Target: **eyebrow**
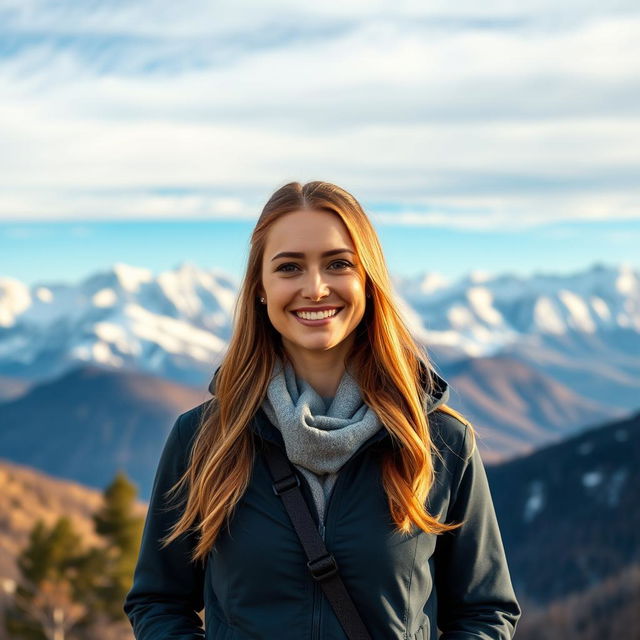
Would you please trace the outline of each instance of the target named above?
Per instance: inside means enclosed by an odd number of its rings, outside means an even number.
[[[304,258],[305,254],[301,252],[281,252],[272,257],[271,262],[279,258]],[[355,255],[355,252],[350,249],[346,248],[337,249],[326,251],[320,255],[322,257],[326,257],[346,252]]]

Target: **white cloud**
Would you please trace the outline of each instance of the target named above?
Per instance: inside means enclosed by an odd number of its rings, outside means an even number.
[[[550,2],[522,2],[514,15],[510,3],[358,3],[331,2],[306,7],[294,2],[255,2],[250,6],[202,3],[103,3],[90,11],[84,3],[2,2],[3,27],[19,44],[0,61],[0,218],[183,217],[251,217],[270,191],[289,180],[328,179],[351,189],[361,200],[397,202],[409,208],[394,220],[484,228],[518,219],[529,224],[555,219],[640,218],[638,179],[640,124],[640,15],[630,3],[618,3],[616,12],[574,1],[557,6]],[[392,213],[380,211],[380,220],[392,221]]]
[[[16,30],[44,30],[54,33],[112,33],[169,38],[193,37],[200,35],[227,34],[231,32],[253,32],[261,26],[276,27],[280,25],[316,26],[348,20],[358,23],[373,18],[416,20],[429,20],[441,23],[480,21],[523,20],[544,24],[570,23],[603,15],[624,15],[638,10],[635,0],[618,0],[614,3],[601,3],[570,0],[558,4],[555,0],[525,0],[516,4],[509,0],[496,0],[480,3],[470,0],[460,0],[452,4],[449,0],[395,0],[326,0],[320,3],[302,4],[296,0],[245,0],[241,6],[228,0],[212,3],[205,0],[184,0],[178,4],[163,0],[103,0],[99,3],[80,3],[75,0],[4,0],[0,5],[6,27]]]

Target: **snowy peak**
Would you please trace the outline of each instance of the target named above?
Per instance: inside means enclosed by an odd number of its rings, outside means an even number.
[[[418,312],[422,320],[422,328],[436,344],[451,330],[456,331],[458,347],[469,355],[488,354],[505,347],[524,336],[534,335],[563,336],[575,334],[594,335],[615,330],[628,330],[640,335],[640,279],[637,272],[628,265],[609,267],[599,264],[587,270],[568,275],[537,273],[528,278],[507,274],[491,276],[480,272],[474,272],[445,287],[430,289],[419,286],[420,278],[396,280],[396,286],[408,305]]]
[[[189,316],[197,316],[208,310],[217,313],[221,321],[232,313],[233,306],[236,296],[236,287],[230,278],[214,271],[205,271],[190,263],[183,263],[175,270],[162,273],[158,276],[157,283],[165,297],[171,301],[177,310]]]
[[[38,284],[30,288],[15,279],[0,278],[0,374],[35,378],[59,373],[78,363],[94,363],[105,366],[135,369],[184,382],[197,381],[209,373],[228,344],[239,283],[219,270],[204,269],[185,261],[174,268],[155,275],[149,269],[118,263],[75,284]],[[536,273],[529,277],[474,271],[453,282],[438,273],[427,273],[411,278],[392,278],[400,311],[416,338],[447,360],[518,352],[530,359],[551,349],[565,357],[584,356],[597,347],[602,358],[615,351],[620,357],[640,351],[640,277],[629,265],[611,266],[596,264],[592,268],[566,275]]]
[[[132,292],[136,292],[140,290],[141,285],[151,282],[153,278],[153,274],[150,270],[132,266],[122,263],[116,263],[113,267],[113,272],[122,289]]]
[[[15,319],[27,309],[31,303],[31,294],[28,287],[18,280],[3,276],[0,280],[0,327],[7,327],[11,326],[15,323]]]
[[[638,296],[640,293],[640,280],[637,273],[630,267],[626,266],[620,269],[615,283],[616,289],[621,295],[634,295]]]
[[[231,330],[231,314],[237,290],[231,279],[223,274],[202,269],[188,263],[155,276],[150,270],[118,263],[109,269],[92,275],[76,285],[38,284],[30,289],[16,281],[4,280],[0,286],[0,313],[5,331],[0,337],[0,370],[6,374],[34,378],[50,377],[61,373],[78,364],[91,363],[107,367],[136,370],[189,383],[197,383],[208,374],[224,350]]]
[[[82,282],[81,288],[89,295],[94,295],[105,290],[110,290],[134,294],[138,293],[143,286],[153,281],[153,275],[150,270],[132,266],[122,263],[116,263],[108,270],[91,276]]]

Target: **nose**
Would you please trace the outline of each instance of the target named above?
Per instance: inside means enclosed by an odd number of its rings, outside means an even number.
[[[323,277],[321,270],[315,269],[309,269],[303,283],[303,287],[301,293],[302,296],[311,300],[316,301],[320,300],[328,296],[330,292],[329,287]]]

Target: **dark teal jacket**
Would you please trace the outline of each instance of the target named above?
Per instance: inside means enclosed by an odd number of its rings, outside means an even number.
[[[460,529],[438,536],[421,533],[407,535],[395,533],[381,479],[380,459],[392,440],[384,428],[363,444],[341,470],[328,502],[325,526],[325,545],[335,556],[344,581],[374,640],[436,640],[438,627],[443,633],[442,640],[499,640],[512,638],[521,612],[513,590],[485,471],[477,448],[471,450],[469,427],[453,416],[438,409],[428,415],[433,438],[446,463],[434,456],[437,478],[428,498],[429,513],[445,513],[445,523],[466,521]],[[157,469],[133,583],[123,606],[138,640],[251,640],[347,640],[326,598],[306,567],[306,558],[280,498],[273,491],[268,469],[259,448],[264,439],[284,447],[281,434],[260,409],[251,424],[258,449],[248,490],[208,556],[205,569],[188,561],[193,537],[184,535],[161,551],[158,542],[177,518],[176,509],[168,511],[161,496],[182,474],[204,404],[181,415],[170,432]],[[303,493],[317,522],[314,503],[304,476],[298,472]],[[446,390],[446,382],[437,376],[439,394]],[[197,612],[205,609],[205,634]]]

